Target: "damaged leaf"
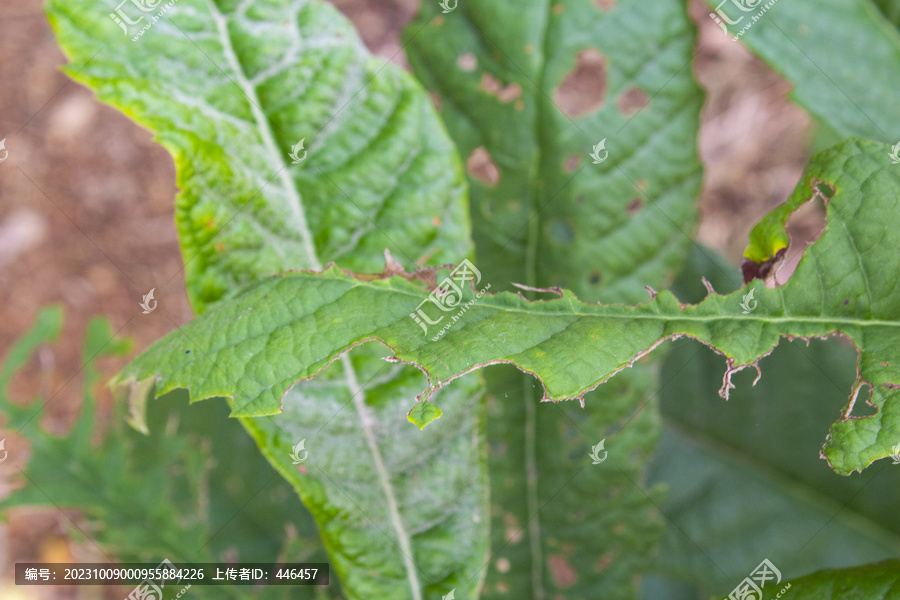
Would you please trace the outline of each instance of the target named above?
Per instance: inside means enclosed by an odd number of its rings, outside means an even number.
[[[154,345],[118,376],[119,382],[157,378],[157,394],[187,386],[194,401],[213,396],[230,396],[235,417],[273,414],[279,412],[281,395],[298,379],[312,377],[347,349],[369,340],[379,340],[390,348],[396,358],[421,369],[429,379],[421,401],[460,375],[490,364],[510,363],[538,378],[544,387],[544,400],[578,399],[667,340],[689,335],[724,354],[727,364],[720,394],[727,399],[732,375],[768,355],[781,338],[844,335],[859,348],[859,378],[851,392],[851,403],[829,435],[822,454],[836,471],[845,475],[890,455],[900,439],[900,360],[895,339],[900,328],[900,262],[893,250],[900,244],[899,228],[884,215],[894,215],[900,184],[882,143],[852,139],[815,157],[788,204],[796,206],[815,196],[810,187],[821,179],[836,189],[827,206],[827,225],[819,240],[809,247],[788,283],[776,289],[768,289],[758,280],[728,295],[710,294],[697,305],[682,305],[670,291],[661,292],[648,302],[637,306],[586,304],[564,289],[562,298],[531,302],[511,292],[476,297],[475,289],[464,289],[460,301],[468,309],[445,315],[425,290],[402,278],[363,282],[332,267],[321,273],[295,272],[271,277],[255,285]],[[422,325],[411,316],[431,304],[431,317],[446,330]],[[876,409],[876,414],[858,418],[852,410],[864,400]],[[752,289],[758,304],[749,312],[741,310],[742,299]],[[184,347],[196,347],[202,351],[185,355]]]

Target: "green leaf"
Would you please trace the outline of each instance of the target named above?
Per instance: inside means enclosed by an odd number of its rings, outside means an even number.
[[[789,578],[822,568],[861,564],[896,556],[900,553],[900,515],[895,507],[900,490],[900,481],[887,461],[853,478],[836,477],[816,452],[832,420],[847,400],[847,390],[856,377],[855,349],[837,339],[783,342],[759,363],[764,376],[752,387],[753,372],[739,373],[728,403],[714,401],[725,359],[689,340],[676,341],[663,364],[660,393],[665,433],[649,467],[651,482],[667,486],[670,495],[661,509],[671,523],[650,571],[656,574],[654,585],[667,585],[664,591],[645,586],[644,599],[672,598],[690,582],[699,587],[690,598],[724,597],[766,556]],[[712,251],[696,252],[673,288],[683,301],[701,301],[706,291],[699,278],[705,273],[718,291],[734,290],[741,284],[737,269],[720,270],[708,262]]]
[[[442,412],[437,406],[427,401],[423,401],[415,406],[409,413],[407,418],[421,430],[426,426],[441,416]]]
[[[707,1],[714,16],[717,6],[728,20],[738,22],[727,26],[729,39],[739,39],[793,84],[792,98],[816,119],[839,137],[860,136],[894,144],[900,137],[900,77],[900,32],[883,18],[870,0],[778,0],[771,8],[763,9],[768,3],[751,0],[742,3],[753,8],[743,12],[735,2]],[[738,35],[745,26],[750,26],[743,35]]]
[[[518,3],[486,0],[462,3],[445,15],[437,2],[423,2],[419,17],[405,29],[409,63],[435,98],[456,145],[468,162],[477,263],[495,291],[509,289],[512,280],[534,286],[566,286],[586,301],[639,302],[647,298],[644,286],[664,288],[690,245],[702,172],[695,143],[703,97],[689,69],[697,33],[680,1],[654,2],[652,11],[639,1]],[[510,368],[489,370],[489,467],[491,475],[492,556],[482,598],[598,597],[631,598],[638,575],[652,552],[662,528],[655,506],[660,494],[641,490],[643,464],[658,437],[658,419],[650,399],[656,370],[643,363],[590,395],[587,402],[607,407],[601,412],[541,403],[533,379]],[[614,447],[605,466],[584,467],[591,447],[606,437]],[[609,154],[604,162],[595,165],[589,154],[602,139]]]
[[[62,325],[62,312],[54,307],[40,312],[35,325],[13,348],[3,364],[0,385],[0,408],[8,419],[7,425],[30,444],[27,452],[11,438],[9,459],[21,469],[23,486],[0,501],[5,518],[15,519],[15,508],[40,505],[52,509],[79,509],[91,523],[90,542],[97,543],[115,560],[157,562],[166,557],[175,562],[218,562],[228,557],[247,562],[273,562],[279,559],[280,546],[302,542],[307,549],[293,554],[295,560],[323,562],[327,559],[320,545],[317,552],[314,521],[301,509],[287,482],[282,482],[253,448],[253,442],[240,431],[240,425],[225,414],[223,406],[212,403],[186,411],[186,398],[167,398],[149,408],[153,433],[145,437],[126,427],[121,419],[114,419],[97,444],[94,388],[101,377],[95,363],[104,357],[126,355],[131,343],[114,337],[106,320],[96,319],[89,322],[84,343],[84,401],[74,427],[61,437],[45,432],[39,424],[51,399],[36,398],[24,405],[10,400],[8,390],[9,378],[28,361],[39,345],[54,341]],[[223,590],[201,587],[191,590],[201,598],[247,598],[239,588]],[[263,599],[286,599],[279,587],[266,588]],[[313,590],[305,588],[300,597],[313,598]],[[72,527],[72,535],[79,540],[85,533]]]
[[[420,17],[405,30],[410,64],[424,85],[438,97],[441,113],[463,157],[469,159],[474,232],[480,268],[497,286],[513,280],[534,286],[566,286],[584,297],[611,302],[644,300],[644,285],[665,286],[685,257],[697,219],[696,201],[703,175],[696,140],[703,95],[690,73],[697,32],[680,0],[655,1],[651,11],[643,1],[590,2],[570,0],[534,3],[492,1],[460,3],[455,11],[442,16],[437,2],[423,2]],[[589,153],[604,139],[608,157],[596,165]],[[485,165],[489,156],[497,171]]]
[[[429,378],[422,400],[460,375],[481,366],[505,362],[534,375],[543,383],[545,401],[579,398],[666,340],[687,335],[713,346],[728,359],[720,395],[727,398],[733,375],[767,355],[782,337],[825,337],[839,332],[860,348],[859,379],[854,386],[851,404],[829,435],[822,453],[837,472],[849,474],[891,454],[900,437],[900,409],[895,389],[900,383],[893,340],[898,326],[900,264],[891,250],[900,242],[900,233],[888,217],[900,187],[884,144],[853,139],[814,158],[794,195],[813,199],[823,181],[835,189],[827,208],[828,223],[819,240],[806,251],[790,281],[775,290],[756,280],[748,286],[757,301],[751,306],[747,288],[725,295],[711,293],[697,305],[682,305],[671,292],[658,293],[652,301],[636,306],[586,304],[564,289],[558,299],[532,303],[510,292],[491,295],[464,288],[457,305],[452,292],[441,300],[459,311],[446,317],[447,332],[423,331],[411,316],[427,302],[433,318],[440,314],[427,291],[399,276],[384,280],[359,280],[333,267],[323,273],[299,272],[274,276],[253,286],[155,345],[117,376],[120,383],[155,377],[160,392],[189,387],[194,401],[213,396],[232,397],[234,415],[251,416],[278,413],[281,393],[297,379],[312,377],[347,349],[365,340],[380,340],[392,350],[396,359],[419,367]],[[871,417],[853,414],[856,403],[864,399],[878,411]],[[186,347],[200,350],[186,356]]]
[[[366,52],[350,23],[325,3],[294,0],[258,0],[251,5],[225,1],[179,0],[134,43],[110,17],[108,2],[97,0],[74,3],[63,0],[49,0],[47,13],[70,62],[65,71],[94,90],[101,101],[111,104],[148,129],[175,158],[179,194],[176,211],[189,296],[197,311],[248,282],[292,268],[318,268],[321,261],[337,261],[350,270],[375,270],[384,248],[413,262],[431,255],[436,262],[460,259],[470,246],[460,163],[426,95],[410,76]],[[153,15],[126,4],[121,10],[145,27]],[[305,161],[292,165],[291,148],[304,139]]]
[[[96,91],[97,95],[154,132],[156,139],[174,155],[179,189],[175,215],[185,261],[186,286],[194,309],[201,312],[236,290],[278,271],[319,267],[329,260],[358,271],[374,270],[387,247],[407,265],[458,261],[470,252],[466,189],[460,161],[424,90],[406,72],[367,53],[349,23],[326,3],[295,0],[258,0],[254,2],[179,0],[133,42],[109,15],[109,5],[99,0],[77,3],[53,0],[48,3],[50,20],[70,60],[67,72]],[[406,410],[408,390],[422,386],[422,375],[409,368],[386,369],[377,352],[356,351],[315,387],[300,385],[285,397],[285,415],[245,424],[275,468],[289,481],[312,510],[348,597],[413,599],[457,585],[459,593],[474,594],[487,548],[486,493],[486,480],[479,410],[443,419],[447,455],[426,451],[411,431],[395,436],[394,420]],[[305,437],[311,464],[329,468],[301,473],[288,457],[291,449]],[[481,403],[480,382],[470,381],[453,392],[460,407]],[[447,482],[406,494],[412,482],[443,479]],[[122,8],[132,21],[143,15],[130,3]],[[141,425],[138,402],[133,423]],[[219,373],[232,385],[232,374]],[[150,25],[150,13],[139,26]]]
[[[837,570],[823,570],[789,582],[790,587],[790,597],[803,600],[895,600],[900,596],[900,561],[895,559],[867,565]]]
[[[884,15],[886,17],[896,26],[900,26],[900,5],[893,0],[874,0],[875,4]]]

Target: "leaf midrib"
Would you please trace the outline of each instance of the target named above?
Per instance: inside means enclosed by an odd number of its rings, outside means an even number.
[[[215,23],[224,52],[239,86],[249,101],[250,109],[266,150],[272,160],[289,200],[289,205],[308,260],[314,270],[322,269],[306,217],[301,197],[282,154],[278,148],[270,122],[260,107],[260,101],[235,52],[228,31],[228,20],[219,10],[214,0],[206,0]],[[388,507],[391,524],[397,535],[397,540],[413,600],[422,600],[421,587],[412,557],[411,539],[400,516],[397,499],[378,446],[372,426],[374,419],[366,403],[364,391],[358,382],[354,368],[348,354],[343,354],[341,360],[347,384],[365,436]]]
[[[822,325],[843,324],[864,327],[900,327],[900,321],[887,321],[879,319],[863,319],[840,316],[829,317],[823,316],[756,316],[756,313],[745,314],[739,313],[725,315],[721,314],[707,315],[621,314],[612,313],[608,314],[579,312],[573,310],[565,311],[543,312],[508,305],[496,306],[489,303],[491,298],[508,292],[501,292],[497,294],[486,293],[487,301],[481,305],[493,309],[497,312],[522,314],[528,316],[542,315],[542,316],[615,319],[624,319],[629,321],[652,320],[659,320],[668,322],[681,321],[708,322],[728,320],[754,321],[768,323],[809,323]],[[384,285],[385,280],[364,281],[351,278],[353,287],[366,287],[377,291],[403,295],[418,300],[423,299],[412,290],[406,290],[390,285]],[[619,304],[602,304],[598,303],[589,306],[635,308],[646,306],[648,303],[635,305]],[[540,306],[540,302],[558,302],[563,299],[535,300],[530,304]],[[309,313],[291,318],[288,323],[313,314]],[[332,277],[332,281],[348,281],[340,276]],[[693,308],[701,306],[705,300],[695,305],[682,305]],[[317,274],[302,274],[300,277],[313,276]],[[736,297],[740,290],[732,293]],[[403,318],[408,316],[405,312]]]

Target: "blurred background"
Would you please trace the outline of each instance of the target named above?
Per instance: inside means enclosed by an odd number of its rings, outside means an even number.
[[[71,426],[82,401],[81,342],[89,318],[107,314],[116,333],[132,338],[138,351],[170,331],[171,324],[163,319],[141,319],[140,301],[151,287],[157,287],[156,298],[184,323],[192,314],[184,293],[181,258],[173,218],[175,172],[171,156],[151,140],[151,134],[118,112],[96,101],[92,93],[59,71],[66,59],[55,41],[40,0],[3,0],[0,10],[0,137],[5,139],[10,159],[0,166],[0,354],[29,328],[41,306],[59,302],[67,314],[60,342],[44,349],[13,381],[13,398],[31,398],[38,394],[50,398],[44,428],[62,433]],[[700,203],[702,215],[697,241],[718,250],[738,266],[749,230],[761,216],[786,199],[799,178],[809,154],[811,124],[805,113],[787,100],[791,87],[739,44],[730,42],[707,16],[708,9],[696,0],[691,11],[701,32],[694,71],[707,94],[699,142],[706,175]],[[66,533],[79,516],[56,510],[18,510],[13,521],[0,525],[0,598],[81,598],[74,590],[44,587],[11,590],[14,562],[104,559],[88,542],[71,540]],[[417,0],[336,0],[335,5],[352,20],[371,51],[407,68],[398,33],[418,10]],[[792,222],[796,236],[808,237],[816,231],[816,214]],[[12,464],[0,464],[0,497],[8,491]],[[103,359],[99,368],[109,377],[123,364],[121,359]],[[97,390],[102,414],[109,414],[111,397],[103,387]]]

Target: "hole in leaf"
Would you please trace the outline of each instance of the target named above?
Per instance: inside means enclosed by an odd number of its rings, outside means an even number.
[[[521,86],[515,83],[509,84],[505,86],[496,78],[486,72],[482,77],[480,84],[481,88],[488,93],[497,97],[500,102],[506,103],[518,99],[521,95]]]
[[[466,165],[468,174],[491,188],[500,181],[500,170],[493,161],[490,155],[484,147],[477,147],[468,158]]]
[[[473,53],[466,53],[459,56],[457,62],[458,66],[464,71],[469,72],[474,71],[477,66],[477,60]]]
[[[641,88],[633,87],[627,90],[620,95],[617,101],[617,106],[622,113],[626,116],[631,116],[648,105],[649,101],[649,96]]]
[[[577,573],[568,560],[563,555],[550,555],[548,558],[548,567],[555,583],[558,588],[563,589],[573,586],[577,580]]]
[[[826,225],[826,216],[825,203],[828,197],[823,195],[816,195],[812,200],[805,203],[790,215],[786,223],[786,228],[789,238],[789,243],[784,260],[773,272],[772,281],[767,283],[771,288],[783,285],[788,281],[805,253],[808,246],[817,241],[825,229]],[[831,197],[835,189],[831,187]]]
[[[871,402],[873,390],[871,386],[867,383],[861,383],[851,397],[851,401],[846,410],[843,416],[843,420],[867,418],[878,413],[877,409]]]
[[[589,49],[580,51],[576,58],[575,68],[566,75],[554,93],[554,102],[565,115],[571,118],[578,118],[598,110],[605,102],[607,85],[606,70],[606,60],[602,53],[595,49]]]
[[[833,185],[827,182],[819,180],[815,180],[812,184],[814,191],[819,195],[823,197],[826,203],[834,196],[836,189]]]

